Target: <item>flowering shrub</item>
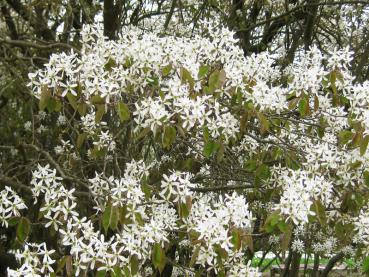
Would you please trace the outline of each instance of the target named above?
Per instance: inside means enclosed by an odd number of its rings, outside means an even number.
[[[31,193],[22,200],[10,187],[1,192],[1,221],[3,226],[16,226],[18,247],[16,254],[20,268],[7,270],[11,276],[54,276],[64,273],[69,276],[83,276],[91,272],[111,276],[149,276],[155,274],[186,276],[213,274],[221,276],[259,276],[258,269],[251,266],[250,262],[255,251],[265,251],[318,254],[324,256],[340,253],[361,260],[368,252],[368,216],[369,155],[366,150],[369,140],[368,82],[357,85],[348,68],[351,58],[349,49],[335,50],[327,56],[313,47],[284,70],[274,63],[278,56],[265,53],[244,57],[232,32],[225,28],[216,28],[208,24],[209,37],[196,36],[192,38],[161,36],[130,27],[122,30],[123,35],[116,41],[107,40],[99,26],[86,26],[83,31],[81,52],[53,54],[44,69],[30,74],[30,87],[44,115],[59,126],[57,133],[59,144],[55,148],[55,156],[41,150],[47,160],[33,171],[29,189]],[[36,232],[47,229],[47,240],[41,242]],[[28,208],[36,211],[36,216],[21,211]]]

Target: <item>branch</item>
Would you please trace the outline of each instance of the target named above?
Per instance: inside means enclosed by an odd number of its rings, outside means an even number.
[[[16,40],[0,39],[0,43],[8,44],[11,45],[19,47],[29,47],[43,50],[47,50],[57,48],[63,48],[72,49],[77,52],[79,53],[81,52],[71,45],[65,43],[55,42],[57,43],[45,44],[39,44],[27,41],[20,40]]]
[[[38,152],[42,153],[53,166],[57,171],[63,179],[68,181],[77,183],[88,189],[89,189],[89,185],[84,182],[76,177],[67,175],[64,171],[60,166],[47,151],[42,150],[42,149],[35,145],[29,144],[23,144],[22,146],[27,148],[31,148]]]
[[[331,258],[326,266],[323,271],[321,275],[323,277],[327,277],[330,271],[332,270],[336,263],[344,257],[344,253],[342,251]]]
[[[19,15],[32,26],[39,37],[43,37],[44,39],[54,41],[55,39],[54,33],[48,28],[47,23],[44,18],[38,16],[32,13],[31,15],[30,10],[28,6],[26,6],[21,3],[21,1],[17,0],[6,0],[6,1],[18,15]]]
[[[249,184],[245,185],[238,185],[224,186],[208,187],[196,188],[192,188],[189,190],[196,192],[206,192],[221,191],[225,191],[241,189],[252,189],[256,186]]]
[[[21,189],[29,193],[31,190],[28,186],[24,185],[9,177],[1,174],[0,177],[0,183],[2,183],[13,188],[20,189]]]
[[[261,21],[246,28],[242,28],[235,31],[247,31],[271,22],[285,17],[301,9],[309,7],[320,6],[332,6],[336,5],[353,4],[358,4],[369,5],[369,0],[361,0],[363,1],[357,0],[359,1],[349,1],[331,2],[313,3],[309,3],[304,5],[298,6],[292,9],[287,12],[271,18],[266,20]]]

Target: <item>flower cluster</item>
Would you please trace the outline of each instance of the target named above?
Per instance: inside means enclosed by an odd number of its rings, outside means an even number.
[[[298,55],[293,63],[284,68],[278,67],[279,54],[262,53],[245,57],[231,31],[205,22],[206,36],[195,32],[192,38],[161,35],[126,26],[117,42],[105,39],[101,26],[85,26],[82,32],[82,48],[80,53],[54,53],[44,68],[30,75],[30,86],[37,99],[57,102],[80,115],[67,118],[72,127],[83,127],[73,148],[91,159],[81,163],[80,181],[68,190],[54,169],[40,166],[33,173],[31,190],[34,198],[42,203],[41,210],[45,227],[53,226],[65,252],[72,257],[75,274],[96,270],[115,271],[117,267],[139,274],[146,271],[150,260],[156,270],[162,270],[164,252],[192,253],[193,259],[190,264],[215,273],[221,271],[233,276],[258,275],[246,261],[244,251],[250,244],[250,238],[257,240],[253,232],[254,227],[273,236],[272,242],[279,248],[276,238],[291,246],[291,250],[330,254],[348,242],[332,231],[334,237],[328,241],[328,232],[320,237],[311,235],[313,244],[308,243],[308,229],[317,231],[319,225],[339,223],[340,233],[345,233],[347,226],[355,225],[355,241],[368,248],[367,242],[369,216],[364,208],[368,201],[369,154],[366,150],[369,141],[368,82],[355,84],[348,65],[353,57],[348,49],[338,50],[326,55],[315,47]],[[79,208],[76,199],[77,193],[90,196],[96,212],[92,215]],[[288,234],[278,235],[292,231],[296,235],[290,244]],[[276,8],[284,1],[270,1]],[[59,153],[69,146],[63,141]],[[73,142],[75,133],[71,127],[70,134]],[[178,263],[188,264],[179,258]]]
[[[0,221],[2,226],[4,227],[8,227],[8,221],[13,217],[19,217],[20,215],[20,211],[27,208],[27,207],[24,202],[10,187],[6,186],[5,189],[0,192]]]
[[[327,207],[331,201],[333,190],[332,192],[333,184],[325,180],[324,177],[317,175],[311,177],[308,172],[299,170],[295,171],[290,170],[281,174],[282,178],[278,181],[283,188],[283,193],[281,197],[280,202],[276,205],[276,209],[280,210],[281,214],[287,215],[287,217],[292,219],[295,224],[301,224],[308,223],[308,216],[316,214],[311,209],[314,200],[321,200]]]
[[[50,273],[54,273],[53,265],[56,261],[52,257],[56,250],[48,250],[45,242],[39,244],[35,243],[26,243],[24,247],[23,251],[17,250],[16,257],[21,266],[19,269],[15,270],[8,269],[8,275],[12,277],[31,276],[50,276]]]

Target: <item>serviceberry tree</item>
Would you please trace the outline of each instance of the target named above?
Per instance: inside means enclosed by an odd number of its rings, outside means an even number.
[[[369,81],[363,81],[365,61],[358,75],[354,53],[347,42],[343,47],[322,36],[316,39],[324,45],[314,44],[311,37],[302,45],[297,45],[291,58],[289,48],[277,43],[268,45],[273,39],[286,39],[287,34],[272,32],[273,36],[264,41],[265,29],[252,55],[239,31],[227,27],[222,16],[208,11],[214,18],[201,17],[194,21],[184,13],[179,17],[169,11],[170,16],[147,18],[140,23],[124,26],[107,34],[106,24],[86,24],[79,32],[80,48],[52,53],[44,66],[29,73],[29,94],[37,105],[38,112],[15,135],[15,142],[0,146],[8,158],[13,155],[15,162],[2,165],[0,172],[1,185],[0,220],[4,237],[2,248],[15,255],[18,265],[7,269],[9,276],[191,276],[259,276],[264,269],[251,264],[255,252],[273,253],[278,257],[287,253],[283,275],[296,276],[302,254],[315,257],[315,272],[320,258],[330,258],[322,276],[326,276],[337,262],[350,256],[365,273],[369,270],[368,246],[369,228],[369,177],[367,148],[369,140]],[[244,1],[245,7],[258,7],[266,13],[276,5],[282,10],[274,17],[283,16],[283,5],[297,13],[308,8],[320,7],[319,1],[300,7],[298,3],[272,1],[260,6],[252,1]],[[240,17],[247,9],[224,5],[224,9],[235,8],[235,14]],[[347,28],[353,28],[346,17]],[[18,170],[26,175],[13,174]],[[156,24],[164,28],[151,28]],[[197,3],[187,3],[191,8]]]

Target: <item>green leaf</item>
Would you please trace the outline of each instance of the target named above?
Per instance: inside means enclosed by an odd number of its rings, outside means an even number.
[[[369,256],[368,256],[363,260],[362,265],[362,269],[363,273],[369,273]]]
[[[58,102],[55,98],[51,97],[48,102],[47,105],[47,109],[49,113],[54,112],[52,111],[56,111],[61,108],[61,104],[59,100]]]
[[[365,153],[367,149],[369,141],[369,135],[365,136],[361,141],[360,146],[360,154],[362,157]]]
[[[253,254],[254,250],[254,246],[253,239],[251,234],[245,234],[243,238],[243,241],[248,248],[250,252],[251,251]]]
[[[57,266],[56,273],[58,273],[62,271],[66,264],[67,258],[67,256],[64,256],[57,261]]]
[[[217,70],[215,71],[210,75],[208,85],[209,83],[209,93],[212,93],[217,89],[221,88],[225,82],[226,78],[226,74],[224,70],[223,69],[221,70]]]
[[[352,140],[352,139],[354,135],[351,131],[345,130],[341,131],[340,131],[338,135],[339,141],[341,145],[345,145],[346,144],[351,140]]]
[[[119,266],[115,266],[113,269],[112,274],[113,277],[122,277],[124,276],[122,271],[120,267]]]
[[[369,187],[369,171],[364,171],[363,174],[364,181],[366,186]]]
[[[132,257],[131,255],[130,262],[131,272],[132,276],[135,276],[137,273],[139,269],[139,261],[137,255],[133,255]]]
[[[22,243],[26,240],[30,232],[31,228],[31,223],[28,218],[22,217],[19,221],[17,226],[16,235],[19,242]]]
[[[209,141],[210,139],[210,133],[207,127],[204,127],[203,129],[203,133],[204,141],[205,143]]]
[[[238,229],[234,229],[232,232],[231,238],[231,242],[233,245],[234,250],[239,250],[241,248],[242,244],[242,242],[240,232]]]
[[[50,89],[44,88],[43,87],[41,94],[39,102],[39,108],[42,112],[48,105],[48,101],[49,102],[51,98],[51,94],[49,90]]]
[[[126,121],[130,119],[130,111],[128,105],[123,102],[119,102],[116,106],[116,110],[120,119],[122,122]]]
[[[326,225],[327,220],[326,217],[325,208],[319,200],[315,200],[314,203],[314,212],[315,212],[317,217],[319,221],[322,226]]]
[[[210,67],[205,65],[201,65],[199,69],[198,76],[199,79],[201,79],[206,76],[209,71],[209,69]]]
[[[116,65],[116,63],[114,59],[110,57],[109,57],[108,61],[105,63],[104,68],[105,70],[110,72]]]
[[[87,134],[85,133],[80,133],[79,135],[78,133],[77,142],[77,149],[80,149],[82,146],[87,137]]]
[[[336,79],[337,77],[336,72],[335,70],[331,72],[329,77],[331,85],[331,88],[333,92],[333,94],[337,94]]]
[[[101,270],[97,269],[97,271],[95,277],[105,277],[106,275],[106,271],[105,270]]]
[[[299,98],[294,98],[288,102],[288,107],[291,111],[292,110],[296,108],[298,101],[299,103]]]
[[[175,128],[171,126],[166,126],[164,130],[163,137],[163,147],[169,149],[174,142],[176,138],[176,128]]]
[[[113,206],[112,209],[112,215],[110,224],[110,228],[113,230],[116,230],[118,226],[118,224],[120,217],[120,211],[118,206]]]
[[[179,213],[181,218],[187,218],[189,216],[190,212],[190,210],[186,204],[187,203],[180,203],[179,208],[180,209]]]
[[[159,243],[155,243],[152,250],[152,262],[155,268],[158,269],[160,273],[162,272],[165,266],[166,262],[166,258],[164,250],[161,247]]]
[[[172,66],[173,65],[169,64],[167,65],[162,68],[162,73],[163,77],[165,77],[169,75],[172,69]]]
[[[194,265],[198,257],[199,253],[201,247],[199,246],[197,246],[193,252],[189,265],[191,268]]]
[[[110,201],[109,201],[106,206],[102,216],[102,222],[105,233],[107,233],[107,231],[109,228],[113,230],[115,230],[117,227],[119,219],[119,207],[117,206],[113,206]]]
[[[77,97],[72,94],[69,92],[68,91],[67,95],[66,95],[69,102],[75,111],[76,109],[77,111]]]
[[[219,147],[219,143],[218,145],[215,141],[210,140],[205,144],[204,149],[204,156],[207,158],[209,158],[212,154],[216,152]]]
[[[309,99],[307,97],[303,97],[299,102],[299,105],[298,109],[301,116],[304,117],[309,114],[310,110],[309,103]]]
[[[255,171],[257,167],[257,161],[255,160],[250,160],[246,161],[244,165],[244,169],[248,172],[255,172]]]
[[[284,251],[288,250],[292,235],[292,229],[289,225],[287,229],[287,230],[283,233],[281,241],[281,247],[282,251]]]
[[[269,166],[265,165],[266,164],[261,164],[257,169],[255,173],[256,176],[262,180],[266,180],[266,179],[270,178],[271,174]]]
[[[184,83],[188,83],[191,89],[195,88],[194,87],[195,82],[194,81],[193,77],[192,77],[190,72],[186,69],[183,67],[181,67],[180,70],[180,75],[181,81],[184,85]]]
[[[8,221],[8,225],[10,226],[14,226],[18,224],[20,219],[19,217],[11,217]]]
[[[219,148],[217,154],[217,162],[219,163],[223,160],[225,152],[225,148],[223,143],[219,143]]]
[[[279,230],[283,233],[284,233],[288,230],[289,226],[286,222],[282,221],[279,221],[277,225]]]
[[[101,122],[102,118],[105,113],[105,104],[96,104],[96,108],[97,108],[95,115],[95,122],[97,123]]]
[[[320,102],[319,104],[319,99],[315,94],[314,99],[314,112],[317,112],[319,108]]]
[[[87,104],[85,103],[78,103],[77,105],[77,109],[80,115],[83,116],[86,114],[87,110]]]
[[[110,202],[106,205],[106,206],[102,216],[102,224],[105,231],[106,234],[110,225],[112,214],[112,206]]]
[[[264,134],[269,131],[269,122],[268,120],[263,113],[259,112],[258,111],[257,116],[261,126],[260,130],[261,134]]]
[[[277,227],[278,223],[282,220],[281,217],[278,212],[274,212],[270,214],[265,221],[263,228],[264,228],[267,233],[270,233],[274,231],[275,227]]]
[[[363,133],[360,131],[359,131],[355,133],[352,139],[352,144],[357,147],[360,146],[363,138]]]
[[[94,105],[101,104],[105,104],[105,101],[103,97],[102,99],[102,97],[98,95],[95,95],[91,97],[91,103]]]

